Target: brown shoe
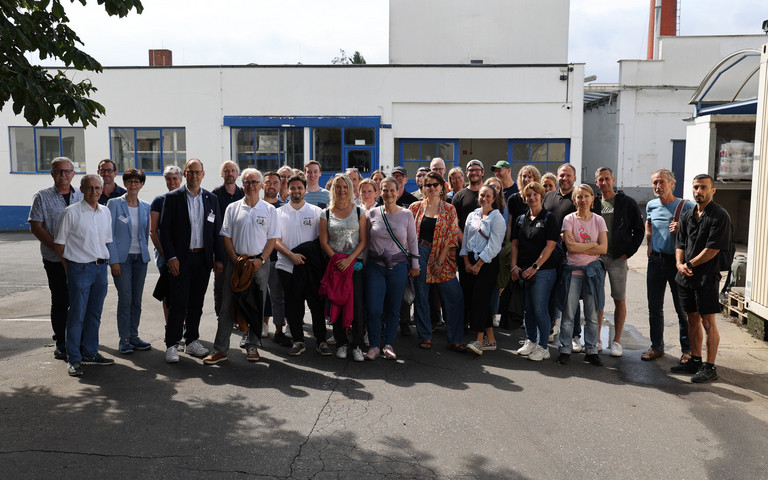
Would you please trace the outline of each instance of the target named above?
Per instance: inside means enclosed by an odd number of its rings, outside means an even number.
[[[211,354],[207,355],[203,360],[203,364],[210,365],[216,364],[223,361],[226,361],[228,357],[227,354],[222,353],[215,350],[213,350]]]
[[[254,346],[252,346],[247,349],[247,360],[250,362],[255,362],[260,360],[260,355],[257,348]]]
[[[663,357],[665,354],[664,350],[650,348],[640,356],[643,361],[651,361]]]

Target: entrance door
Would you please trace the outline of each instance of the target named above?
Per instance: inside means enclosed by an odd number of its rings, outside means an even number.
[[[672,170],[675,176],[676,180],[675,188],[673,193],[675,197],[682,198],[684,186],[685,162],[685,156],[686,140],[672,140],[673,145],[672,160]]]

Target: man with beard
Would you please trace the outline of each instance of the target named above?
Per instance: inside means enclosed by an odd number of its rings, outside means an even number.
[[[265,306],[263,339],[268,336],[268,322],[269,316],[268,314],[271,307],[271,314],[275,327],[274,342],[284,346],[291,346],[292,342],[283,331],[285,324],[285,311],[284,292],[277,273],[276,264],[278,259],[277,254],[277,250],[273,249],[268,261],[269,277],[268,283],[269,287],[269,292],[268,301]],[[264,188],[263,200],[277,209],[284,205],[286,202],[280,200],[278,194],[281,187],[281,177],[277,172],[271,171],[264,174]]]
[[[687,315],[688,319],[692,358],[690,362],[673,368],[674,372],[694,373],[690,380],[695,383],[712,382],[718,378],[715,361],[720,339],[715,317],[721,310],[718,293],[720,278],[720,251],[728,251],[731,247],[732,226],[729,215],[725,209],[711,200],[716,191],[713,176],[700,174],[693,178],[693,191],[696,207],[682,215],[676,241],[676,265],[678,272],[676,276],[681,304]],[[706,345],[707,349],[706,362],[702,362],[702,345],[704,337],[706,331]]]

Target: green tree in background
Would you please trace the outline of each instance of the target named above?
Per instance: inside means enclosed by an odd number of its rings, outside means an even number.
[[[103,106],[89,97],[96,89],[87,78],[75,84],[60,69],[54,74],[47,69],[31,64],[25,56],[30,53],[37,54],[41,60],[58,59],[66,66],[83,71],[101,72],[103,68],[99,62],[77,47],[83,44],[76,32],[68,26],[69,20],[62,5],[62,0],[0,0],[0,110],[11,100],[14,113],[18,115],[23,111],[24,117],[32,126],[40,122],[47,127],[55,118],[64,117],[71,125],[81,121],[84,126],[91,124],[96,125],[96,119],[107,110]],[[144,10],[140,0],[96,0],[110,16],[126,17],[133,8],[139,14]],[[78,1],[85,6],[87,0],[70,0],[71,4]]]
[[[349,64],[366,64],[365,59],[359,51],[355,51],[352,57],[347,57],[345,50],[340,49],[340,55],[332,60],[332,64],[338,64],[342,65]]]

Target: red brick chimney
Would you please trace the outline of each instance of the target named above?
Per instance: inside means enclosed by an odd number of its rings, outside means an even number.
[[[650,12],[648,38],[647,59],[651,60],[657,57],[658,52],[656,52],[658,37],[665,36],[673,36],[677,35],[677,0],[650,0]],[[661,4],[657,12],[656,3]]]
[[[149,66],[172,66],[172,51],[167,49],[149,49]]]

